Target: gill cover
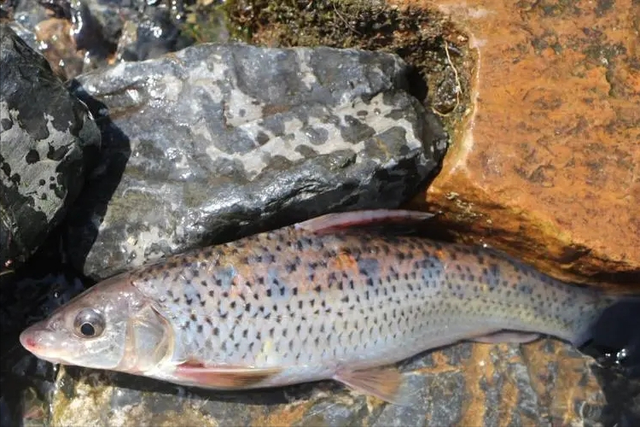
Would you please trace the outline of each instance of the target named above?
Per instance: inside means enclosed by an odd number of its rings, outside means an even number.
[[[146,305],[127,323],[127,330],[124,355],[122,362],[118,370],[134,373],[146,372],[158,367],[165,358],[170,358],[173,352],[174,344],[174,333],[168,321],[150,305]]]

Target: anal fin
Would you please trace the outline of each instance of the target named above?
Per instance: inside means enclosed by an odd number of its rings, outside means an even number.
[[[499,343],[528,343],[537,340],[541,335],[536,333],[531,333],[512,331],[500,331],[491,334],[470,338],[471,341],[482,343],[496,344]]]
[[[295,225],[296,229],[308,231],[314,233],[328,233],[352,227],[357,227],[390,224],[405,224],[421,222],[434,216],[425,212],[406,210],[380,209],[374,209],[372,210],[363,210],[329,214],[310,219]]]
[[[394,367],[387,367],[385,368],[375,368],[355,371],[344,369],[337,372],[333,378],[351,388],[365,394],[374,396],[384,401],[398,405],[407,406],[411,404],[410,399],[417,394],[417,390],[412,390],[404,375]]]

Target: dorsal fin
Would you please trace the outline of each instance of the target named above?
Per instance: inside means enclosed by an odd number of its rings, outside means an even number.
[[[398,224],[403,225],[422,222],[434,216],[425,212],[406,210],[399,210],[377,209],[375,210],[363,210],[328,214],[299,223],[295,225],[296,229],[318,234],[329,233],[354,227],[359,227],[379,225]]]

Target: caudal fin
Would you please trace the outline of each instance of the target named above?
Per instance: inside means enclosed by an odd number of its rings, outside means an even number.
[[[586,335],[584,343],[578,348],[581,352],[593,357],[600,365],[614,370],[628,377],[640,377],[640,297],[623,297],[612,303],[591,326]]]

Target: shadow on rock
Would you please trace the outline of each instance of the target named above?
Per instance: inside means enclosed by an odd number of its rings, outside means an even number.
[[[110,201],[121,180],[131,152],[129,137],[117,126],[110,119],[107,106],[89,95],[76,80],[72,80],[69,85],[69,90],[87,105],[100,129],[102,137],[102,149],[97,167],[89,177],[77,201],[70,211],[65,222],[67,224],[82,224],[82,227],[68,227],[69,231],[63,234],[63,246],[66,254],[72,246],[76,260],[82,260],[82,265],[98,235],[100,223],[106,212]]]
[[[594,366],[593,369],[595,375],[602,388],[608,402],[603,411],[601,421],[604,426],[631,427],[640,425],[640,378],[630,379],[616,373],[609,369],[602,367]]]

